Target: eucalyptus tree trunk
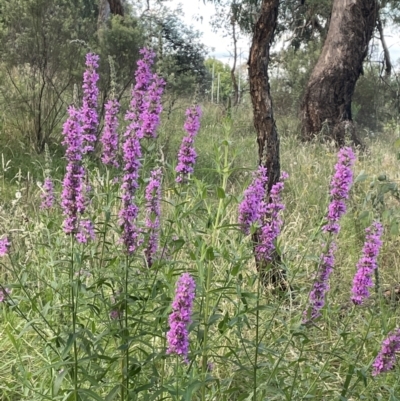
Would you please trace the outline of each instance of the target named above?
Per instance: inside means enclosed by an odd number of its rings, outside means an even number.
[[[375,29],[378,8],[376,0],[334,0],[329,28],[320,57],[312,73],[306,88],[301,107],[302,133],[303,140],[309,140],[316,134],[322,133],[326,137],[333,138],[338,146],[343,147],[347,134],[355,145],[363,146],[355,131],[351,111],[351,102],[357,81],[362,70],[362,63],[367,54],[369,42]]]
[[[272,186],[279,181],[280,177],[279,139],[276,124],[274,119],[268,72],[268,68],[270,55],[270,49],[274,36],[278,15],[279,0],[263,0],[254,29],[248,64],[249,70],[250,96],[252,100],[254,116],[254,125],[257,133],[258,151],[258,162],[267,168],[268,174],[268,194]],[[265,288],[270,286],[284,290],[289,289],[285,279],[285,273],[280,268],[280,257],[276,252],[272,262],[272,267],[267,271],[267,266],[262,264],[256,260],[256,264]],[[253,236],[253,241],[255,245],[259,242],[260,233],[256,232]]]

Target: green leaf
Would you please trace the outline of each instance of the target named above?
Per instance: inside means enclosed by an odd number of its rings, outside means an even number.
[[[398,138],[393,144],[393,148],[396,150],[400,150],[400,138]]]
[[[119,384],[115,386],[106,397],[105,400],[106,401],[112,401],[119,392],[120,390],[120,386]]]
[[[206,251],[205,260],[211,261],[215,259],[215,255],[214,252],[213,247],[208,247]]]
[[[223,188],[221,187],[217,187],[217,197],[220,199],[224,199],[226,195],[225,196],[225,192]]]
[[[54,381],[53,388],[53,392],[55,396],[57,395],[61,386],[63,380],[68,371],[67,369],[62,369],[59,373]]]
[[[61,358],[64,359],[66,358],[74,342],[78,336],[78,334],[76,333],[70,333],[66,345],[62,353],[62,354]]]
[[[363,169],[358,176],[356,178],[354,182],[356,183],[365,181],[368,177],[368,173],[367,175]]]

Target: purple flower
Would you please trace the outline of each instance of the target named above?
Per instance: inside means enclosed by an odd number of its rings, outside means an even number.
[[[243,232],[249,234],[251,225],[258,222],[261,223],[261,218],[265,211],[265,207],[264,200],[266,192],[266,185],[268,181],[267,170],[264,166],[259,166],[257,171],[253,175],[253,180],[249,187],[244,191],[244,198],[239,207],[239,223]]]
[[[94,149],[94,144],[96,140],[96,135],[99,122],[98,120],[97,105],[97,100],[99,92],[97,85],[100,76],[97,74],[96,69],[98,68],[99,56],[89,52],[86,56],[86,66],[87,68],[83,76],[83,99],[82,112],[83,134],[85,145],[83,149],[83,153],[92,152]]]
[[[152,171],[150,181],[146,188],[145,194],[146,204],[146,216],[145,225],[148,230],[149,234],[148,244],[145,250],[145,254],[148,266],[151,267],[158,248],[158,243],[160,220],[161,182],[162,173],[160,168],[156,170]]]
[[[4,256],[8,253],[10,245],[11,245],[8,238],[6,237],[2,239],[0,239],[0,257]]]
[[[171,307],[173,311],[169,317],[169,321],[170,329],[167,334],[167,338],[169,346],[167,352],[169,354],[174,353],[182,356],[184,361],[188,364],[189,339],[188,326],[191,322],[191,317],[193,305],[193,301],[195,296],[195,282],[189,273],[184,273],[178,280],[176,286],[176,295]]]
[[[43,189],[44,192],[41,195],[42,202],[40,208],[43,209],[49,209],[53,207],[55,200],[54,189],[54,185],[52,179],[49,177],[47,177],[44,182]]]
[[[345,201],[349,196],[349,192],[353,179],[352,167],[355,161],[355,155],[350,147],[343,147],[338,154],[338,162],[335,166],[335,172],[330,185],[331,189],[330,193],[331,197],[331,202],[328,208],[327,223],[323,228],[323,231],[338,234],[340,230],[338,222],[345,213],[346,211],[346,206]]]
[[[94,228],[93,223],[89,220],[81,220],[79,224],[79,230],[76,236],[77,241],[81,243],[86,243],[90,240],[94,240],[95,238]]]
[[[284,180],[288,178],[288,174],[282,171],[281,180],[272,186],[270,193],[270,203],[266,204],[262,201],[259,208],[263,214],[262,221],[261,232],[259,238],[259,242],[255,247],[255,256],[258,261],[266,261],[268,262],[272,260],[272,256],[275,249],[275,242],[280,232],[282,224],[282,219],[280,216],[280,211],[284,210],[285,206],[281,202],[281,194],[284,188]]]
[[[101,139],[103,146],[102,162],[107,165],[111,165],[115,167],[119,167],[119,164],[117,160],[118,144],[118,122],[119,102],[115,99],[110,99],[105,106],[105,122],[104,131]]]
[[[194,170],[193,167],[196,161],[197,154],[193,146],[195,138],[200,128],[200,124],[201,110],[199,106],[194,106],[186,110],[186,120],[184,126],[184,128],[188,134],[188,135],[183,138],[180,149],[178,155],[178,164],[175,169],[179,174],[177,178],[176,177],[176,182],[181,183],[185,181],[189,173],[193,173]]]
[[[4,302],[4,301],[11,292],[11,289],[7,288],[4,287],[0,285],[0,303]]]
[[[369,288],[373,286],[372,277],[373,271],[378,268],[377,259],[382,242],[380,238],[383,232],[383,226],[378,222],[374,222],[371,226],[366,229],[366,238],[362,252],[362,256],[357,264],[357,272],[353,280],[352,296],[351,298],[354,304],[359,305],[363,303],[370,295]]]
[[[393,332],[383,341],[381,349],[373,364],[373,377],[381,373],[386,372],[392,369],[396,361],[396,352],[400,352],[400,329],[397,329]]]
[[[309,298],[310,305],[308,310],[304,314],[303,325],[315,319],[320,316],[320,311],[323,307],[325,303],[325,298],[326,294],[329,290],[329,277],[333,270],[334,264],[334,253],[336,249],[336,244],[333,242],[331,242],[326,253],[321,255],[321,257],[312,290],[311,290]]]
[[[63,188],[61,196],[62,199],[61,204],[65,218],[64,223],[64,232],[68,234],[76,233],[78,229],[78,214],[83,214],[86,208],[85,189],[84,181],[85,173],[82,163],[83,131],[81,124],[81,113],[72,106],[68,108],[69,117],[65,123],[63,129],[64,139],[62,143],[67,147],[66,152],[67,164],[65,177],[63,183]]]

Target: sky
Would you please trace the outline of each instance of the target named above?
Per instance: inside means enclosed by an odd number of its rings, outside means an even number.
[[[202,0],[171,0],[165,4],[174,9],[180,4],[184,13],[183,19],[186,25],[190,26],[202,33],[202,42],[209,48],[209,56],[214,57],[225,63],[231,64],[232,60],[232,45],[229,38],[225,38],[219,33],[214,33],[210,25],[210,21],[214,11],[214,7],[211,3],[204,4]],[[390,52],[392,64],[395,64],[400,61],[400,32],[399,28],[395,29],[391,29],[385,28],[385,39]],[[248,53],[250,46],[250,38],[240,37],[238,43],[238,49],[240,49],[242,65],[247,61]],[[377,56],[374,56],[373,59],[383,59],[380,41],[375,35],[373,42],[374,46],[377,47]],[[281,47],[285,45],[283,42],[275,44],[275,47]],[[198,20],[201,16],[202,21]]]

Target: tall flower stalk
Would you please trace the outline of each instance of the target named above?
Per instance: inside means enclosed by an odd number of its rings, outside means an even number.
[[[81,112],[71,105],[68,110],[69,116],[63,127],[63,131],[64,139],[62,143],[66,146],[66,155],[67,163],[66,174],[63,183],[63,188],[61,196],[62,200],[61,202],[63,213],[65,217],[63,226],[65,234],[76,234],[79,226],[79,215],[84,213],[86,206],[84,177],[85,179],[85,172],[82,164],[83,150],[83,130],[81,124],[82,119]]]
[[[303,324],[314,320],[321,315],[321,310],[325,303],[326,294],[329,290],[329,279],[334,267],[334,254],[336,249],[335,236],[339,233],[340,229],[339,220],[346,212],[346,205],[345,201],[348,199],[350,189],[353,179],[353,173],[352,168],[355,162],[355,155],[350,147],[345,147],[340,150],[338,154],[338,161],[335,167],[335,172],[330,185],[330,190],[331,200],[328,209],[326,224],[322,227],[322,231],[328,234],[329,236],[325,245],[325,250],[321,255],[313,286],[309,296],[309,308],[304,314]]]
[[[373,286],[372,275],[378,267],[377,260],[382,243],[381,238],[383,231],[382,225],[378,222],[374,222],[371,226],[366,229],[366,238],[362,252],[362,256],[357,264],[357,272],[353,280],[352,295],[351,299],[355,305],[360,305],[370,296],[369,289]]]
[[[125,246],[128,255],[132,255],[140,245],[142,241],[140,237],[140,229],[135,225],[139,210],[135,202],[135,193],[138,186],[139,171],[141,166],[140,159],[142,155],[140,140],[145,136],[145,130],[150,128],[155,131],[148,135],[154,137],[159,121],[159,116],[155,117],[155,113],[150,113],[149,108],[152,103],[146,100],[149,98],[149,91],[153,81],[161,84],[161,79],[155,74],[151,74],[151,67],[154,62],[155,54],[148,49],[142,49],[141,52],[143,59],[138,61],[138,68],[135,74],[136,82],[132,92],[132,97],[129,109],[126,114],[125,118],[129,123],[124,134],[123,154],[124,166],[124,174],[122,186],[122,208],[120,212],[120,223],[123,229],[122,240]],[[162,91],[153,89],[150,93],[157,92],[158,100],[152,98],[155,104],[159,104]],[[161,113],[162,107],[156,107],[157,113]],[[152,115],[152,124],[148,123],[149,115]]]
[[[96,139],[96,137],[99,121],[97,110],[97,101],[99,93],[97,85],[99,78],[99,76],[96,70],[98,68],[99,56],[89,52],[86,56],[86,70],[83,76],[83,91],[82,114],[83,134],[84,142],[83,153],[93,152]]]
[[[161,190],[161,178],[162,176],[161,169],[152,170],[150,181],[146,188],[145,194],[146,204],[146,216],[145,225],[149,234],[148,243],[144,253],[147,261],[147,265],[151,267],[158,249],[158,244],[160,224],[160,212]]]
[[[191,322],[191,318],[196,285],[194,280],[189,273],[184,273],[178,280],[176,286],[176,292],[174,300],[172,304],[172,312],[169,318],[170,329],[167,334],[168,347],[167,352],[169,354],[176,354],[182,357],[182,358],[185,363],[189,363],[188,357],[189,347],[189,337],[188,326]]]
[[[178,155],[178,164],[175,169],[178,174],[176,181],[178,183],[182,183],[186,181],[188,174],[193,173],[194,169],[193,167],[195,163],[197,158],[197,154],[194,148],[194,140],[199,130],[200,126],[201,110],[199,106],[193,106],[186,110],[186,120],[184,126],[184,128],[188,135],[183,138],[180,149]]]

